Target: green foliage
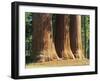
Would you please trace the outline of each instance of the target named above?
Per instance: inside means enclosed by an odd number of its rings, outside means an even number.
[[[25,15],[25,49],[26,59],[26,63],[31,62],[29,61],[33,61],[29,59],[31,59],[30,55],[32,54],[32,13],[30,12],[26,12]]]
[[[86,15],[84,15],[80,16],[82,17],[82,25],[81,23],[82,27],[82,31],[81,29],[82,35],[82,40],[84,52],[86,57],[89,58],[89,48],[90,34],[90,16]]]
[[[53,33],[53,37],[54,39],[53,39],[55,42],[55,37],[56,27],[56,14],[53,14],[52,17],[52,21]]]

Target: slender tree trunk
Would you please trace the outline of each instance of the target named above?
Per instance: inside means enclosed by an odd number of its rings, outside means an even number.
[[[70,39],[71,47],[72,51],[76,58],[83,58],[84,56],[82,49],[82,45],[81,32],[81,16],[77,15],[71,15],[70,18]]]
[[[33,50],[32,48],[33,52],[35,61],[41,62],[48,61],[55,59],[59,59],[56,53],[56,52],[53,40],[52,30],[51,26],[52,28],[52,23],[51,22],[52,18],[50,14],[44,14],[40,13],[42,14],[33,14],[33,37],[32,35],[33,39],[32,44],[33,42],[32,46],[33,44]]]
[[[68,18],[68,16],[64,15],[57,15],[56,20],[56,27],[55,40],[55,44],[56,50],[58,54],[59,57],[65,59],[74,59],[74,56],[71,50],[70,45],[69,31]]]

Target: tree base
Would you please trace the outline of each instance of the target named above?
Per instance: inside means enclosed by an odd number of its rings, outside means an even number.
[[[72,55],[74,54],[70,52],[72,51],[65,51],[63,52],[62,53],[62,59],[75,59],[74,55]]]
[[[74,53],[75,58],[82,59],[84,59],[85,58],[81,50],[77,50],[75,54]]]
[[[36,56],[36,62],[44,62],[56,60],[59,60],[59,58],[56,54],[45,51],[40,52],[42,53],[38,53],[40,54]]]

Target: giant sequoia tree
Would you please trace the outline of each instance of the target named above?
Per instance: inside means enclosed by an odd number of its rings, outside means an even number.
[[[70,47],[70,43],[69,30],[69,20],[68,16],[64,15],[60,15],[62,14],[56,16],[56,27],[55,40],[55,44],[56,50],[58,54],[59,57],[65,59],[74,59],[74,56],[72,52]]]
[[[53,40],[52,29],[52,22],[51,24],[52,20],[52,16],[49,14],[42,13],[40,14],[33,14],[33,18],[32,25],[33,29],[32,36],[32,48],[34,56],[33,54],[33,56],[34,60],[40,62],[49,61],[55,59],[59,59],[56,52]]]
[[[41,62],[53,61],[55,64],[56,62],[52,60],[55,60],[72,59],[80,58],[81,59],[85,57],[88,57],[89,59],[89,26],[90,20],[89,16],[83,15],[84,16],[76,15],[72,15],[56,14],[38,13],[34,13],[26,12],[25,15],[25,24],[26,28],[25,33],[25,49],[26,59],[26,63],[31,63],[34,59],[35,64],[37,62]],[[61,63],[63,62],[62,60]],[[49,62],[51,63],[53,62]],[[60,58],[62,59],[59,59]]]
[[[78,58],[82,59],[84,56],[82,49],[82,44],[81,31],[81,16],[79,15],[71,15],[70,18],[70,38],[71,48],[73,53],[76,58]]]

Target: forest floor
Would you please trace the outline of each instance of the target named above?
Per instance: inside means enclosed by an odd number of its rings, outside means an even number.
[[[54,60],[56,61],[51,61],[40,63],[32,63],[26,64],[26,68],[32,68],[37,67],[35,68],[42,67],[52,67],[65,66],[78,66],[89,65],[89,60],[88,59],[84,59],[80,60],[81,59],[76,59],[74,60],[70,59],[68,60],[62,60],[58,61]]]

